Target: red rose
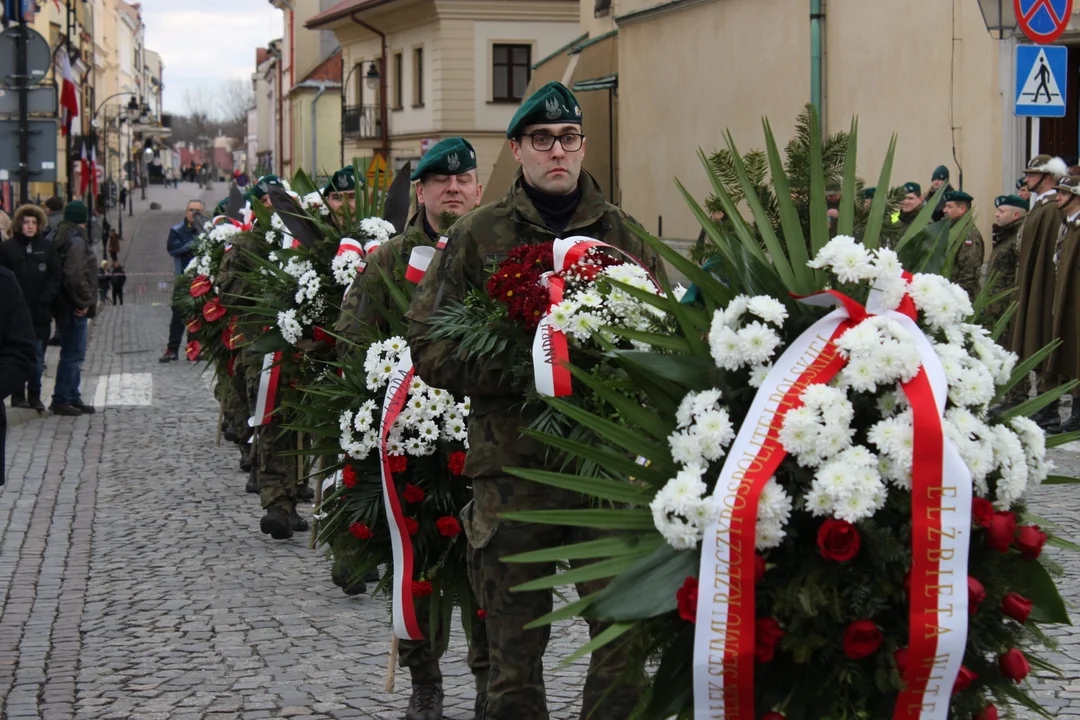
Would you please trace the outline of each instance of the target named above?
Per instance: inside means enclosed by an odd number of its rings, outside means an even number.
[[[974,577],[968,576],[968,592],[969,614],[974,614],[986,597],[986,590],[982,583]]]
[[[909,651],[907,647],[900,648],[895,651],[893,656],[897,667],[898,672],[902,677],[906,670],[908,661]]]
[[[436,522],[436,526],[440,534],[447,537],[453,537],[459,534],[463,530],[458,520],[452,516],[445,516],[440,518]]]
[[[1024,654],[1019,649],[1013,648],[999,656],[999,668],[1001,672],[1005,677],[1018,683],[1025,678],[1030,671],[1030,665]]]
[[[965,690],[979,677],[977,673],[962,665],[955,681],[952,693],[954,695]]]
[[[336,344],[336,340],[321,327],[317,326],[313,330],[313,340],[316,342],[321,342],[332,347]]]
[[[188,333],[192,334],[196,333],[200,331],[202,327],[202,321],[198,316],[191,318],[186,322],[186,328]]]
[[[994,514],[993,506],[991,502],[985,498],[973,497],[972,504],[972,516],[975,523],[982,528],[989,528]]]
[[[365,523],[355,522],[349,526],[349,530],[352,535],[358,539],[363,540],[369,539],[373,536],[373,532]]]
[[[185,351],[186,357],[191,361],[195,361],[199,357],[201,350],[201,344],[196,340],[192,340],[187,345]]]
[[[450,454],[448,460],[448,468],[453,476],[460,476],[462,473],[464,468],[466,457],[466,453],[459,451],[457,451]]]
[[[1022,624],[1026,623],[1032,609],[1032,602],[1016,592],[1010,592],[1003,597],[1002,604],[1002,613]]]
[[[476,614],[479,619],[482,620],[486,619],[487,615],[486,611],[482,609],[478,609]]]
[[[987,543],[994,549],[1002,553],[1006,553],[1012,543],[1016,530],[1016,515],[1010,512],[1000,511],[993,514],[987,536]]]
[[[1016,533],[1015,542],[1020,551],[1023,558],[1027,560],[1033,560],[1039,557],[1048,538],[1047,533],[1043,532],[1039,526],[1035,525],[1021,527]]]
[[[401,496],[407,503],[414,504],[422,502],[425,496],[425,492],[417,486],[407,482]]]
[[[683,586],[676,591],[676,595],[679,617],[685,621],[693,623],[696,622],[696,614],[698,595],[698,579],[692,576],[685,578]]]
[[[226,315],[228,311],[221,303],[220,298],[214,298],[203,305],[202,314],[204,318],[207,322],[215,322],[221,319]]]
[[[755,583],[761,581],[764,577],[767,570],[765,559],[760,555],[755,553]]]
[[[343,468],[342,475],[342,481],[346,488],[353,488],[357,482],[357,477],[355,469],[351,465],[347,465]]]
[[[882,632],[872,620],[859,620],[853,622],[845,629],[843,637],[843,651],[848,658],[855,660],[867,658],[877,651],[884,639]]]
[[[758,663],[769,663],[774,657],[776,644],[779,640],[785,634],[776,620],[772,618],[758,618],[755,624],[755,658]]]
[[[413,518],[406,517],[404,520],[406,529],[410,536],[414,535],[418,532],[419,526],[418,522]]]
[[[827,519],[819,529],[817,539],[819,550],[822,556],[827,559],[839,562],[845,562],[851,560],[858,554],[860,547],[860,536],[854,525],[843,520]]]
[[[200,297],[208,293],[212,289],[212,285],[208,277],[204,275],[199,275],[192,280],[189,292],[192,298]]]
[[[416,597],[423,597],[430,596],[433,591],[432,584],[427,581],[413,581],[412,586],[412,594]]]
[[[405,471],[407,464],[407,457],[404,455],[391,455],[389,458],[389,468],[391,473],[399,473]]]
[[[976,716],[974,720],[998,720],[999,714],[995,705],[989,705]]]

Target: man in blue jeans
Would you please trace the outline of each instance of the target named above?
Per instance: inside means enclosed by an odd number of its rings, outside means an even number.
[[[204,222],[203,215],[206,208],[201,200],[190,200],[187,205],[184,221],[170,228],[167,243],[167,250],[174,260],[175,276],[182,275],[193,257],[193,246]],[[177,307],[173,304],[167,349],[158,362],[166,363],[178,360],[178,352],[184,334],[185,324]]]
[[[50,409],[55,414],[72,416],[94,413],[94,407],[83,403],[80,390],[82,365],[85,358],[88,326],[88,319],[96,313],[97,301],[97,258],[90,249],[87,228],[89,212],[85,204],[74,200],[66,205],[63,212],[63,220],[58,227],[53,238],[53,244],[61,263],[62,271],[61,288],[54,308],[57,330],[61,340],[61,349],[53,397]]]

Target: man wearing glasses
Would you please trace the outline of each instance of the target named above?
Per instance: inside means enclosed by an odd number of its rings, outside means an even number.
[[[580,235],[598,239],[632,254],[657,276],[664,272],[660,258],[632,232],[633,219],[606,201],[596,181],[581,168],[586,148],[581,109],[571,91],[554,81],[537,90],[517,111],[506,133],[514,156],[521,168],[506,197],[463,216],[451,227],[442,257],[436,257],[416,291],[407,317],[411,319],[409,342],[418,375],[429,384],[472,399],[469,423],[469,450],[463,474],[471,479],[474,499],[462,514],[471,549],[469,573],[479,605],[485,611],[490,657],[486,704],[476,714],[488,720],[549,720],[543,677],[543,656],[551,632],[548,627],[525,629],[524,625],[553,610],[552,591],[510,592],[515,586],[554,573],[555,563],[504,563],[500,558],[525,552],[597,539],[597,531],[500,520],[501,512],[587,507],[583,497],[509,476],[503,467],[528,467],[559,471],[558,457],[548,457],[545,446],[520,432],[536,418],[544,403],[526,402],[525,389],[504,375],[502,367],[487,357],[464,359],[453,342],[428,339],[434,316],[446,304],[462,300],[471,288],[483,288],[495,264],[517,245],[550,243],[556,238]],[[621,720],[629,716],[640,695],[635,678],[642,670],[628,667],[626,655],[611,644],[592,653],[581,716],[601,720]],[[577,584],[581,597],[601,589],[604,581]],[[590,620],[590,633],[594,638],[608,625]]]
[[[193,257],[192,249],[203,222],[202,216],[206,207],[201,200],[190,200],[187,205],[184,220],[170,228],[167,243],[167,251],[173,257],[176,276],[182,275]],[[178,360],[178,351],[183,337],[185,326],[179,310],[174,304],[172,311],[167,349],[158,362],[166,363]]]

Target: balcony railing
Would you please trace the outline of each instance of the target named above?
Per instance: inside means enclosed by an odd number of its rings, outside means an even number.
[[[357,139],[381,139],[383,130],[378,105],[364,105],[362,106],[346,106],[342,118],[342,133],[346,137]]]

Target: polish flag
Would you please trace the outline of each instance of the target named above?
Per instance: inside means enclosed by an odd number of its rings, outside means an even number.
[[[80,165],[80,196],[85,196],[88,187],[91,181],[91,176],[92,172],[90,164],[88,160],[85,143],[83,144],[81,152]]]
[[[89,170],[91,181],[92,197],[97,197],[99,190],[97,178],[96,150],[96,146],[91,146],[89,165]]]
[[[413,283],[419,283],[423,278],[436,252],[436,248],[424,246],[426,247],[417,247],[412,250],[405,276],[405,279]]]
[[[59,54],[62,85],[60,102],[62,113],[61,131],[63,135],[69,135],[72,122],[79,114],[79,107],[78,94],[69,56],[66,51],[61,51]]]

